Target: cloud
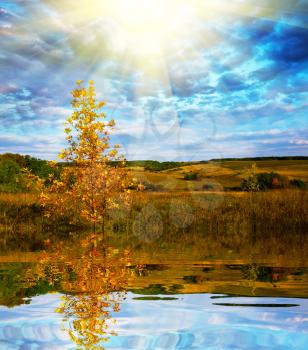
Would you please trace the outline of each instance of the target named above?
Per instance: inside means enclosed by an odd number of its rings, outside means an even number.
[[[271,37],[271,43],[268,42],[265,52],[273,61],[288,64],[299,64],[307,60],[308,56],[308,34],[307,29],[288,26],[287,25],[277,24],[274,32]]]
[[[240,11],[206,19],[198,18],[191,24],[193,36],[180,44],[173,41],[165,50],[162,58],[152,58],[138,65],[129,52],[115,50],[113,28],[109,20],[97,18],[88,22],[82,15],[78,25],[59,10],[70,4],[65,0],[60,3],[36,0],[35,2],[17,1],[4,2],[0,11],[0,28],[4,34],[0,38],[1,51],[2,83],[0,89],[0,109],[1,153],[7,150],[38,155],[44,158],[44,146],[49,158],[54,157],[59,146],[63,141],[62,124],[70,113],[70,93],[77,79],[95,79],[98,96],[106,101],[106,114],[116,119],[118,128],[113,138],[117,142],[122,143],[128,155],[135,158],[208,159],[219,155],[238,156],[268,155],[288,153],[293,154],[302,154],[307,151],[307,132],[302,130],[307,125],[308,31],[305,26],[299,27],[304,21],[304,1],[288,2],[261,1],[257,7],[253,1],[245,1],[246,7],[251,9],[250,16]],[[147,71],[144,66],[150,66],[155,69]],[[47,142],[37,138],[38,133]]]
[[[17,135],[7,134],[5,135],[0,135],[0,153],[11,153],[30,154],[39,158],[44,159],[56,159],[57,155],[60,151],[63,146],[64,142],[64,138],[56,136],[44,136],[22,135]]]
[[[306,138],[305,140],[301,139],[295,139],[297,140],[292,140],[291,139],[290,144],[301,145],[308,145],[308,141]]]
[[[19,90],[18,86],[14,85],[16,84],[11,83],[5,84],[5,83],[1,86],[0,87],[0,94],[4,94],[13,93],[17,92]]]
[[[218,89],[223,92],[234,91],[242,90],[246,88],[246,84],[244,83],[242,78],[239,76],[231,73],[227,73],[223,75],[222,75],[217,86]]]

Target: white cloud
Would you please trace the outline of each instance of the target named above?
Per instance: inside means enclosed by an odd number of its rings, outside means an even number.
[[[308,145],[308,140],[306,139],[294,139],[296,140],[291,140],[290,142],[291,144],[300,145]]]

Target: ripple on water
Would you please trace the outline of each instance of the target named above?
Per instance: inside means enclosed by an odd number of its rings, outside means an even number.
[[[152,299],[129,293],[126,301],[122,303],[120,312],[113,315],[117,321],[115,329],[119,336],[112,336],[107,344],[106,348],[133,350],[196,349],[200,350],[211,349],[271,349],[288,350],[293,349],[304,350],[308,341],[307,327],[308,315],[308,301],[304,299],[280,298],[219,298],[219,303],[208,294],[175,295],[167,299],[160,295]],[[0,307],[1,323],[0,328],[0,349],[44,350],[63,349],[71,349],[75,348],[68,335],[61,327],[62,315],[53,311],[60,305],[60,294],[50,294],[33,298],[31,304],[10,308]],[[290,304],[298,305],[291,308]],[[286,303],[290,307],[283,307]]]

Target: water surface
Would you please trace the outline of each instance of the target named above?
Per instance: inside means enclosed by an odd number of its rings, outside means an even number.
[[[170,249],[154,250],[152,246],[141,250],[107,244],[96,240],[94,234],[70,244],[60,242],[38,252],[9,251],[0,256],[0,318],[0,349],[191,349],[305,349],[308,342],[307,324],[308,320],[308,271],[301,257],[251,256],[243,257],[236,253],[217,255],[205,254],[189,254]]]

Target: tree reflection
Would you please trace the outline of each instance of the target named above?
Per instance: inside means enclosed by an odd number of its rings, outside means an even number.
[[[113,315],[120,310],[120,303],[126,299],[126,287],[130,269],[130,254],[128,250],[120,251],[111,247],[107,247],[93,233],[75,245],[66,246],[62,244],[57,245],[42,254],[40,264],[36,265],[35,278],[47,280],[50,285],[58,285],[64,294],[61,305],[56,311],[63,315],[63,327],[68,333],[72,341],[76,343],[78,349],[103,349],[103,343],[107,341],[111,335],[116,335],[113,329],[114,320]],[[31,274],[33,279],[33,271]]]

